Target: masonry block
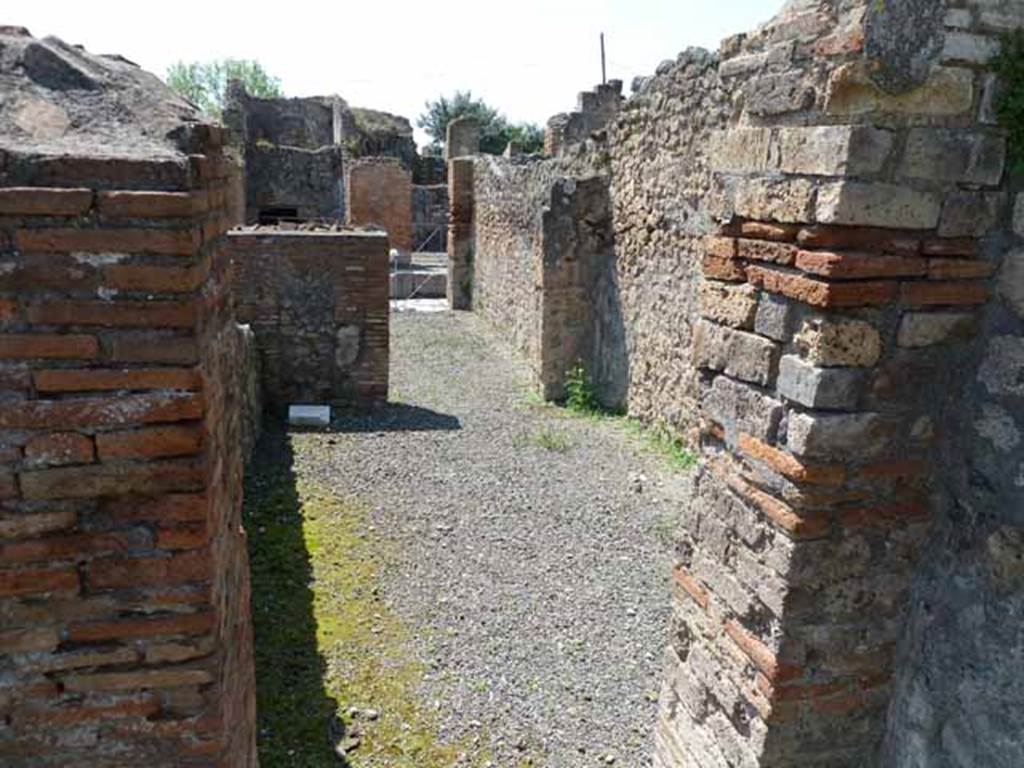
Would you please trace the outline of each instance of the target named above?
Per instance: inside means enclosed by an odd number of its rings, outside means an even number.
[[[805,128],[781,128],[778,133],[778,158],[777,169],[783,173],[822,176],[868,176],[879,173],[884,166],[892,150],[894,133],[866,126],[817,126]]]
[[[480,142],[480,126],[474,118],[468,117],[463,117],[450,122],[446,129],[445,159],[449,161],[458,158],[475,155],[479,152]]]
[[[760,335],[782,342],[788,341],[792,335],[792,328],[795,314],[793,303],[784,298],[766,293],[760,296],[755,317],[754,330]]]
[[[758,388],[734,380],[726,376],[718,376],[702,398],[702,406],[706,415],[723,427],[727,436],[734,441],[738,432],[746,433],[766,442],[774,442],[783,413],[781,402]]]
[[[942,205],[941,200],[934,194],[896,185],[879,183],[871,184],[846,181],[823,186],[818,194],[816,206],[816,220],[821,223],[860,226],[917,229],[930,229],[938,226]]]
[[[965,341],[973,335],[977,327],[977,317],[971,313],[927,312],[925,313],[907,313],[902,319],[898,334],[898,343],[899,347],[917,348],[930,346],[956,340]]]
[[[901,170],[906,177],[989,186],[998,186],[1002,178],[1006,160],[1006,142],[1004,138],[984,133],[917,128],[909,132]]]
[[[728,284],[704,281],[699,288],[699,308],[703,316],[720,324],[735,328],[751,330],[757,306],[757,291],[751,286],[736,286]]]
[[[738,379],[766,386],[773,379],[779,351],[778,345],[768,339],[749,333],[732,329],[702,320],[695,330],[694,351],[695,363],[700,367],[723,372]]]
[[[779,394],[785,398],[810,408],[831,409],[852,409],[856,407],[864,385],[865,377],[863,371],[856,369],[816,367],[794,355],[786,355],[780,360],[778,387]]]
[[[815,459],[842,460],[855,456],[862,458],[878,457],[893,445],[894,429],[883,417],[876,413],[832,414],[818,412],[790,413],[787,424],[787,447],[796,455]]]
[[[881,337],[876,328],[867,322],[855,320],[810,319],[805,321],[795,339],[796,345],[805,359],[814,365],[823,367],[844,366],[871,367],[878,361],[882,351]]]

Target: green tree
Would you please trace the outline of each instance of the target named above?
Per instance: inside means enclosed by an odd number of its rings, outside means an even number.
[[[243,82],[248,93],[259,98],[277,98],[283,95],[279,79],[268,74],[256,60],[223,59],[207,62],[175,63],[168,69],[166,81],[169,86],[187,98],[204,112],[219,118],[223,109],[226,88],[229,80],[237,79]]]
[[[521,152],[528,154],[541,152],[544,145],[544,129],[533,123],[524,122],[506,127],[506,134],[509,141],[514,141],[519,147]]]
[[[527,123],[511,125],[502,114],[480,99],[474,98],[471,91],[457,91],[450,97],[440,96],[437,100],[425,102],[425,110],[417,119],[417,125],[424,130],[432,140],[429,152],[437,152],[445,143],[447,126],[454,118],[473,117],[480,126],[482,153],[501,154],[511,140],[517,141],[525,152],[538,151],[543,145],[543,130],[538,126]]]

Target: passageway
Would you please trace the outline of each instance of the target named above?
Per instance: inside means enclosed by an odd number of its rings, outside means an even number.
[[[264,765],[331,765],[329,737],[355,768],[369,766],[649,766],[662,649],[668,633],[670,552],[675,514],[689,476],[620,418],[583,417],[540,403],[529,394],[527,371],[471,313],[393,312],[391,406],[369,415],[341,417],[327,433],[269,433],[262,442],[248,488],[247,517],[253,563],[261,760]],[[336,705],[343,723],[329,717]]]

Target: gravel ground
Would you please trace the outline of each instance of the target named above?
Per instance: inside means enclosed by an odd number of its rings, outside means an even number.
[[[373,414],[341,418],[332,435],[300,434],[295,439],[316,442],[315,450],[303,451],[296,472],[366,505],[374,531],[393,540],[398,556],[383,576],[384,600],[413,630],[412,652],[429,670],[421,686],[425,705],[436,711],[441,740],[476,737],[490,748],[494,765],[564,768],[613,764],[630,768],[649,766],[662,648],[667,639],[671,537],[674,515],[689,479],[652,453],[616,419],[600,420],[569,416],[530,397],[525,367],[471,313],[392,313],[392,405]]]

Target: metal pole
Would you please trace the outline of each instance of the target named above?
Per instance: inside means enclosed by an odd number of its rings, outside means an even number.
[[[607,85],[606,68],[605,39],[603,31],[600,35],[601,57],[602,81],[602,85]]]

